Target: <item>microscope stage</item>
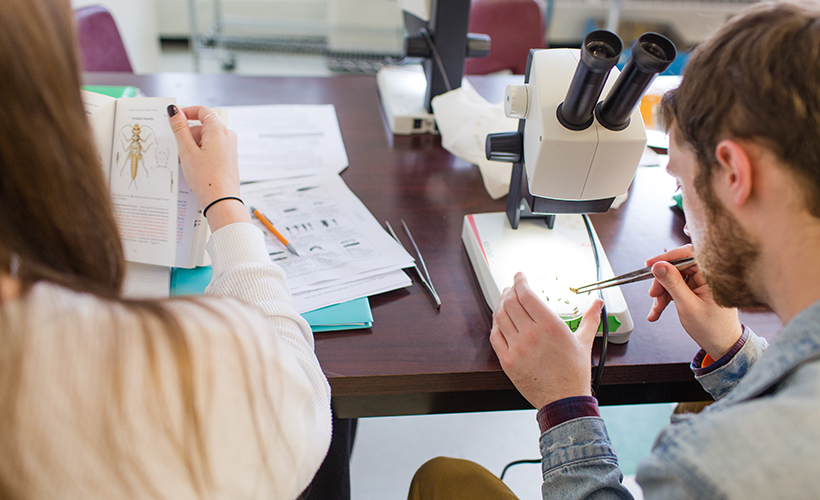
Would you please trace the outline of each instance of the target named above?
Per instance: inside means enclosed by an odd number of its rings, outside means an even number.
[[[550,308],[574,329],[597,294],[575,294],[568,289],[598,281],[595,261],[586,228],[581,215],[556,215],[554,229],[548,229],[543,219],[522,219],[517,230],[512,228],[504,212],[466,215],[463,222],[462,240],[474,269],[486,302],[494,312],[502,290],[512,285],[516,272],[523,272],[532,288]],[[603,290],[610,326],[610,342],[626,343],[633,328],[632,319],[619,286]],[[614,276],[603,249],[595,234],[599,258],[602,268],[602,280]]]

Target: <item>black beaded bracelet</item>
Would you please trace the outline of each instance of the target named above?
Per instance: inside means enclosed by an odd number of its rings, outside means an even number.
[[[234,200],[238,201],[244,205],[244,201],[241,198],[232,196],[227,196],[229,197],[225,197],[217,199],[213,201],[204,208],[203,212],[203,216],[207,217],[207,211],[214,205],[219,202],[227,200]]]

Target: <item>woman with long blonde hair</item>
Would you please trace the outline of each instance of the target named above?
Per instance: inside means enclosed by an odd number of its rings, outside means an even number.
[[[270,261],[263,238],[240,200],[235,137],[207,107],[169,108],[168,114],[178,142],[184,177],[203,206],[221,198],[206,213],[213,234],[208,246],[215,274],[205,297],[157,301],[124,299],[120,293],[124,272],[123,252],[80,95],[80,70],[75,47],[73,19],[68,0],[2,0],[0,8],[0,498],[296,498],[306,488],[328,450],[331,428],[330,389],[314,354],[311,330],[293,308],[283,270]],[[202,127],[188,128],[187,119],[201,119]]]

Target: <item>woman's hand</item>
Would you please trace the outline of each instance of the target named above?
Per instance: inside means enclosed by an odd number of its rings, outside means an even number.
[[[689,335],[715,360],[728,353],[742,335],[742,330],[736,309],[719,307],[714,301],[704,277],[699,271],[697,265],[681,272],[667,261],[693,256],[692,245],[686,245],[664,253],[646,261],[646,266],[651,266],[655,277],[648,294],[655,299],[647,319],[651,322],[656,321],[669,303],[674,300],[681,324]]]
[[[237,152],[237,141],[235,133],[227,129],[213,109],[203,106],[194,106],[181,109],[172,104],[168,109],[169,119],[177,141],[184,178],[203,208],[216,200],[226,197],[240,197]],[[241,202],[229,199],[216,203],[208,209],[207,218],[210,228],[214,231],[225,225],[237,222],[250,222],[250,214]],[[192,127],[188,125],[188,119],[201,121],[201,125]]]
[[[591,348],[598,328],[603,302],[597,298],[585,313],[577,330],[573,333],[564,321],[553,312],[531,289],[522,273],[515,275],[513,287],[504,290],[495,313],[490,338],[491,343],[505,372],[522,395],[536,408],[567,397],[591,395]]]

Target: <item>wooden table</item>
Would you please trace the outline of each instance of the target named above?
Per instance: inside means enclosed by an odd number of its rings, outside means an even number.
[[[485,191],[477,168],[445,152],[437,136],[391,136],[382,115],[374,76],[347,75],[328,78],[278,78],[188,74],[131,75],[87,73],[86,83],[139,86],[148,96],[175,96],[181,105],[317,104],[334,103],[350,164],[341,177],[380,222],[406,220],[422,252],[443,305],[438,312],[420,285],[370,298],[375,323],[371,329],[316,335],[316,351],[332,388],[335,409],[340,417],[395,415],[529,408],[501,369],[488,340],[491,318],[460,237],[464,214],[504,211],[504,199],[493,201]],[[622,287],[636,326],[627,345],[610,345],[598,399],[603,405],[704,400],[709,397],[694,380],[688,365],[698,348],[680,326],[673,306],[655,324],[645,321],[652,301],[647,294],[648,282]],[[619,209],[591,217],[616,275],[643,266],[644,259],[688,242],[682,231],[683,216],[668,207],[675,183],[661,168],[643,167],[638,170],[627,202]],[[778,320],[772,313],[742,313],[743,322],[770,340],[780,328]],[[506,84],[517,77],[470,77],[475,87],[491,101],[500,101]],[[601,340],[596,341],[592,362],[597,360]]]

